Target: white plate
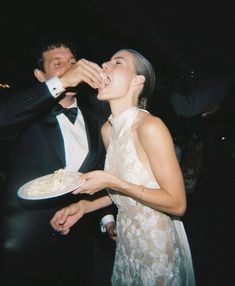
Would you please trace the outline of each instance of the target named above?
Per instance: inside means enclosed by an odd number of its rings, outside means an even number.
[[[49,183],[51,177],[54,173],[43,176],[30,181],[19,188],[18,192],[18,196],[23,199],[31,200],[35,200],[46,199],[60,196],[65,194],[71,192],[80,186],[81,186],[84,181],[79,179],[79,173],[75,172],[69,172],[67,171],[63,179],[63,184],[58,186],[54,189],[51,189],[47,187],[47,190],[46,190],[40,187],[45,183]]]

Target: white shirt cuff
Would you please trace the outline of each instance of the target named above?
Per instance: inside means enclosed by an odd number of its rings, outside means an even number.
[[[110,222],[114,222],[115,224],[115,220],[113,215],[107,215],[103,217],[100,222],[101,230],[102,233],[105,233],[106,232],[106,228],[105,225]]]
[[[62,84],[59,79],[58,77],[54,77],[50,79],[45,82],[50,92],[54,98],[56,98],[64,92],[65,90],[62,85]]]

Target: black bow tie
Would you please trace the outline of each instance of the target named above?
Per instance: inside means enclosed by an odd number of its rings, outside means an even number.
[[[64,108],[60,105],[59,104],[55,106],[51,111],[50,115],[55,117],[60,114],[62,113],[67,116],[67,117],[71,122],[72,123],[74,124],[77,117],[78,112],[78,108],[77,107],[69,108]]]

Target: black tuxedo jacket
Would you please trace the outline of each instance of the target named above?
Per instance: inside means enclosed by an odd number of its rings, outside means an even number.
[[[71,260],[70,268],[79,267],[79,258],[82,265],[86,264],[83,259],[89,255],[91,239],[94,235],[94,230],[99,231],[99,220],[105,214],[110,213],[110,209],[106,209],[86,215],[73,227],[70,234],[63,238],[62,245],[52,230],[49,223],[56,210],[61,208],[86,196],[67,194],[63,196],[46,200],[34,201],[21,200],[17,196],[17,192],[20,186],[33,179],[53,172],[58,169],[65,167],[65,155],[63,138],[57,120],[53,123],[48,123],[47,119],[48,113],[58,100],[53,98],[45,84],[41,84],[33,88],[12,96],[0,106],[0,139],[5,145],[7,141],[10,145],[10,153],[7,165],[7,186],[1,198],[0,216],[1,250],[1,265],[12,270],[16,262],[16,251],[19,265],[21,256],[24,266],[22,272],[27,278],[27,269],[33,261],[36,254],[40,267],[50,267],[53,274],[65,271],[66,267],[61,267],[57,252],[62,253],[63,260]],[[89,112],[81,109],[85,124],[89,148],[88,154],[79,171],[86,172],[96,169],[102,169],[105,153],[100,134],[101,123]],[[31,253],[26,259],[25,253]],[[86,269],[80,271],[86,273]],[[77,280],[80,275],[76,275]]]

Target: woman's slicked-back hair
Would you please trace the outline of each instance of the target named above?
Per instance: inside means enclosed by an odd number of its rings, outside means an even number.
[[[131,49],[121,49],[130,53],[134,56],[135,60],[135,64],[136,74],[138,75],[142,75],[145,77],[145,81],[143,89],[140,95],[139,96],[138,103],[139,107],[144,108],[146,108],[147,103],[147,99],[153,92],[154,91],[156,78],[155,71],[151,63],[140,53],[135,50]]]
[[[63,36],[48,36],[41,40],[41,41],[39,45],[36,49],[35,51],[36,57],[36,67],[42,71],[44,72],[44,60],[43,56],[44,52],[55,49],[56,48],[64,47],[70,49],[70,50],[75,58],[77,59],[77,52],[74,43],[70,40]]]

